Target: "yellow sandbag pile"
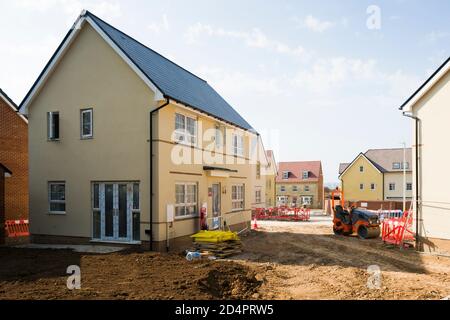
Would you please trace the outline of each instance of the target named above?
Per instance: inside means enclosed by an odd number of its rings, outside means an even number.
[[[237,233],[229,231],[223,231],[217,230],[211,231],[203,230],[205,231],[201,231],[196,234],[192,235],[193,241],[197,243],[219,243],[229,241],[240,241],[239,237],[238,237]]]

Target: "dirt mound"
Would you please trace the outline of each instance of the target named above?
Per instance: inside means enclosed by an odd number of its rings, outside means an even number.
[[[204,290],[214,298],[221,299],[248,299],[256,292],[257,288],[261,285],[261,281],[257,281],[255,272],[246,267],[239,265],[228,263],[221,265],[216,265],[214,269],[209,271],[206,277],[198,281],[201,290]]]

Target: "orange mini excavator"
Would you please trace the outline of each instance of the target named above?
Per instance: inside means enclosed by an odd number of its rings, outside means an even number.
[[[344,208],[344,196],[343,192],[339,190],[333,191],[331,196],[332,200],[333,218],[333,231],[335,235],[343,235],[348,236],[355,233],[362,239],[377,238],[380,234],[380,225],[379,218],[377,214],[366,210],[353,207],[348,208]],[[339,197],[339,205],[335,205],[335,197]]]

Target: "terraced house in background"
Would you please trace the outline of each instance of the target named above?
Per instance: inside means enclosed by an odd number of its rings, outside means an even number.
[[[360,153],[351,163],[341,163],[339,169],[339,178],[341,183],[341,187],[344,192],[345,199],[351,201],[387,201],[402,202],[404,193],[408,202],[412,197],[412,148],[395,148],[393,149],[371,149],[364,153]],[[405,170],[406,181],[404,182],[404,172]]]
[[[85,10],[79,17],[21,104],[21,111],[29,116],[30,150],[30,226],[33,242],[111,242],[127,244],[144,244],[150,241],[152,249],[162,249],[169,245],[191,240],[187,237],[200,229],[200,211],[207,213],[207,224],[211,229],[225,224],[233,229],[248,227],[251,216],[251,201],[254,188],[252,177],[256,172],[258,161],[252,161],[252,146],[257,146],[258,135],[252,128],[208,83]]]
[[[278,172],[276,180],[276,189],[277,205],[300,206],[305,205],[311,208],[322,209],[324,202],[324,190],[322,166],[321,161],[299,161],[295,162],[278,162]]]

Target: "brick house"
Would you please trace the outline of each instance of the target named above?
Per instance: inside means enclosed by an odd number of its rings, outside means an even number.
[[[324,202],[324,191],[322,166],[321,161],[299,161],[295,162],[280,162],[278,165],[278,173],[276,179],[276,189],[277,205],[290,205],[297,206],[306,205],[311,208],[322,209]]]
[[[27,219],[29,210],[28,197],[28,120],[23,115],[19,113],[17,105],[0,89],[0,162],[15,174],[13,176],[5,180],[5,206],[6,220],[13,219]]]

